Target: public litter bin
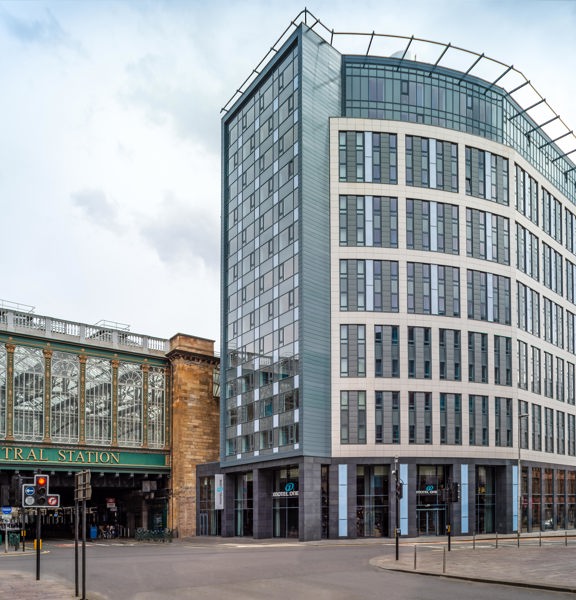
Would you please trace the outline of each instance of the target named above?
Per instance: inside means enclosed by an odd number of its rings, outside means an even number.
[[[94,540],[97,539],[98,533],[98,529],[96,525],[92,525],[91,524],[89,533],[90,539],[90,540]]]

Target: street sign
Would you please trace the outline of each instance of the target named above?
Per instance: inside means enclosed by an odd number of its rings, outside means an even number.
[[[91,480],[91,471],[86,470],[75,473],[75,500],[78,501],[90,500],[91,498],[92,489],[90,484]]]
[[[51,507],[52,508],[58,508],[60,505],[60,495],[52,494],[47,497],[47,505]]]
[[[10,506],[2,506],[2,514],[6,515],[10,515],[12,512],[12,507]]]
[[[34,495],[35,491],[35,487],[30,485],[25,485],[24,488],[24,492],[26,496],[30,496]]]

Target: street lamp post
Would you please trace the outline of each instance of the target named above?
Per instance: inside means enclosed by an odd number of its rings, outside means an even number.
[[[399,546],[400,524],[399,504],[401,492],[401,485],[399,477],[399,471],[398,458],[397,455],[394,459],[394,469],[393,473],[395,477],[395,559],[399,561]]]
[[[523,418],[528,418],[528,413],[520,413],[520,405],[518,408],[518,457],[517,462],[518,466],[517,485],[518,505],[517,528],[517,545],[520,546],[520,536],[522,520],[522,504],[521,489],[522,485],[521,462],[521,423]]]

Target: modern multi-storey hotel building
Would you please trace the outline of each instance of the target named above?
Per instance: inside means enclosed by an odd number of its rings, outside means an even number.
[[[392,536],[398,519],[401,534],[444,534],[449,521],[455,533],[509,532],[522,530],[576,527],[576,168],[559,144],[573,139],[561,119],[518,70],[479,54],[437,43],[367,34],[363,51],[345,55],[335,48],[340,38],[305,11],[300,23],[289,29],[226,106],[223,121],[223,203],[221,471],[224,475],[223,535],[322,537]],[[466,69],[445,66],[454,52],[468,60]],[[400,52],[376,55],[377,46],[392,41]],[[404,487],[396,510],[396,476]],[[494,71],[491,78],[476,75],[485,65]],[[417,61],[411,53],[419,45],[426,58]]]

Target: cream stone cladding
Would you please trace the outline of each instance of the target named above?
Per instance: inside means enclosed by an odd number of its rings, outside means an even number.
[[[488,455],[492,458],[513,460],[517,458],[518,400],[576,415],[576,406],[518,388],[518,339],[566,361],[575,362],[576,357],[565,348],[555,346],[518,328],[517,301],[517,282],[523,283],[539,293],[541,298],[540,321],[543,325],[542,308],[544,296],[575,314],[576,307],[565,298],[556,294],[542,283],[516,269],[516,222],[540,238],[540,272],[542,272],[542,241],[576,264],[576,258],[563,246],[515,209],[515,163],[519,166],[574,214],[576,209],[558,190],[512,148],[483,138],[439,127],[392,121],[344,118],[332,118],[330,130],[331,289],[332,421],[332,451],[334,457],[380,457],[384,456],[456,458],[477,459]],[[360,312],[342,312],[339,308],[339,263],[340,259],[372,259],[395,260],[399,262],[399,313]],[[398,248],[342,247],[339,243],[339,195],[389,196],[398,198]],[[397,184],[339,182],[339,131],[358,131],[397,133]],[[408,261],[430,263],[460,268],[460,318],[407,313],[406,265]],[[459,255],[406,249],[406,202],[407,198],[448,203],[459,206]],[[406,134],[458,143],[458,193],[405,185],[405,138]],[[472,446],[468,444],[468,394],[513,398],[513,442],[511,447],[496,446],[491,414],[488,446]],[[467,268],[504,276],[510,278],[510,325],[467,319]],[[490,152],[508,159],[509,206],[466,195],[465,146]],[[509,248],[510,264],[506,265],[466,256],[466,207],[506,217],[509,221]],[[355,378],[339,376],[339,333],[341,324],[366,324],[366,376]],[[340,444],[340,394],[341,390],[366,390],[366,444]],[[400,378],[374,378],[374,328],[376,324],[398,325],[400,329]],[[400,391],[400,444],[375,444],[375,390]],[[430,327],[432,331],[432,379],[408,379],[407,374],[408,352],[407,325]],[[432,444],[408,444],[408,391],[432,392]],[[439,392],[462,394],[462,445],[440,445]],[[439,361],[438,328],[461,330],[461,381],[439,380]],[[470,331],[488,334],[489,383],[470,383],[467,379],[468,351],[467,338]],[[509,336],[512,341],[512,386],[495,385],[493,373],[494,335]],[[574,465],[575,457],[557,453],[556,443],[552,452],[533,451],[531,447],[522,451],[524,460],[553,461],[558,464]],[[530,418],[529,439],[533,433]]]
[[[171,517],[169,521],[177,528],[179,537],[196,536],[196,465],[219,460],[219,398],[214,398],[214,373],[219,364],[219,358],[214,355],[214,341],[178,334],[170,340],[170,351],[167,356],[170,360],[172,369],[172,442]]]

